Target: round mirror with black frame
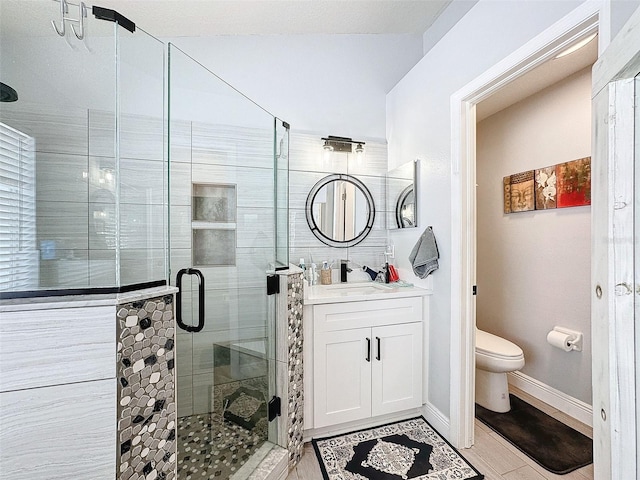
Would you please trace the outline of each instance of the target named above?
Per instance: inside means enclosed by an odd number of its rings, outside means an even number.
[[[415,215],[415,193],[413,185],[410,185],[403,190],[399,196],[396,205],[396,220],[398,228],[410,228],[416,226]]]
[[[365,239],[373,227],[375,216],[375,207],[372,195],[364,183],[355,177],[343,174],[333,174],[325,177],[315,184],[309,193],[306,203],[306,217],[308,225],[315,236],[326,245],[337,247],[350,247],[356,245]]]

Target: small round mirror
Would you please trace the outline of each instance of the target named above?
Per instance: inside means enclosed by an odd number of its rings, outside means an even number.
[[[311,190],[307,198],[306,207],[306,216],[308,225],[315,236],[325,244],[336,247],[349,247],[357,244],[364,240],[372,228],[375,216],[375,208],[371,193],[361,181],[352,176],[340,174],[334,174],[321,179]]]
[[[396,208],[396,220],[398,228],[410,228],[416,226],[415,217],[415,195],[413,185],[410,185],[402,191],[397,201]]]

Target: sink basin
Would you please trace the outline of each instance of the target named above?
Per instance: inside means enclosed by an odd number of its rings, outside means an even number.
[[[400,298],[425,295],[427,291],[413,286],[399,286],[396,284],[384,284],[376,282],[355,282],[351,283],[339,283],[328,285],[320,285],[306,286],[304,290],[304,303],[309,305],[364,301],[371,300],[381,300],[391,298]]]
[[[360,295],[365,295],[385,293],[394,292],[395,288],[383,284],[370,282],[371,283],[351,283],[324,285],[318,285],[314,286],[314,291],[320,296],[337,296]]]

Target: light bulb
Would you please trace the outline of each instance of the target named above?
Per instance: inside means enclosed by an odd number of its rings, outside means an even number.
[[[331,159],[331,154],[334,149],[329,143],[328,140],[325,140],[323,146],[323,151],[324,149],[323,156],[323,163],[328,163]]]
[[[355,149],[356,157],[356,161],[358,165],[362,165],[364,157],[364,150],[363,145],[359,143],[356,147]]]

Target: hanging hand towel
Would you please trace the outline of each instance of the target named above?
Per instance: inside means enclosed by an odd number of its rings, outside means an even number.
[[[421,279],[425,278],[434,271],[439,268],[438,262],[439,254],[435,238],[432,227],[429,226],[423,233],[414,247],[409,256],[413,269],[415,275]]]

